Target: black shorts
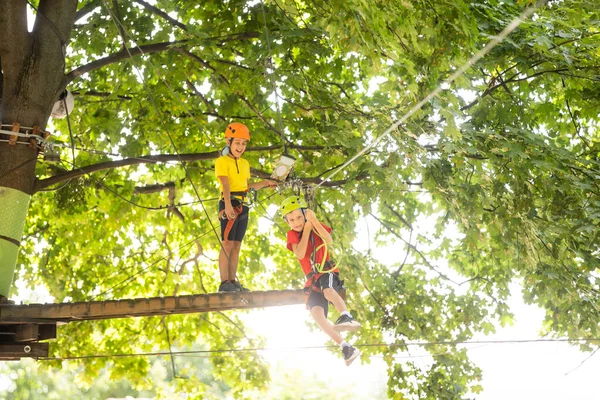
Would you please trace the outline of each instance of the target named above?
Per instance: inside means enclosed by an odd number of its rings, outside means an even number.
[[[343,280],[340,280],[338,273],[325,273],[320,276],[314,284],[322,291],[311,290],[308,298],[306,304],[309,310],[316,306],[323,307],[326,318],[328,314],[328,302],[323,293],[323,289],[332,288],[338,293],[343,292]],[[304,289],[309,291],[309,288]]]
[[[247,229],[248,223],[248,216],[249,208],[243,205],[242,212],[235,220],[227,238],[224,238],[224,235],[226,228],[229,219],[220,219],[221,229],[221,240],[237,241],[241,242],[245,235]],[[225,209],[225,202],[221,199],[219,202],[219,216],[221,211],[221,210]],[[232,199],[231,202],[234,208],[242,203],[238,200]]]

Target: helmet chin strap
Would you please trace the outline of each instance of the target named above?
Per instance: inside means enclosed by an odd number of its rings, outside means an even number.
[[[229,138],[225,141],[227,141],[227,146],[222,151],[222,155],[230,155],[237,161],[239,158],[235,156],[231,150],[231,144],[233,140],[233,138]]]

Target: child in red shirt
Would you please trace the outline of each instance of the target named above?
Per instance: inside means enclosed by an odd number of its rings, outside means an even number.
[[[339,272],[334,261],[330,259],[327,244],[332,244],[331,228],[320,222],[313,211],[307,208],[306,204],[300,197],[294,196],[283,201],[281,205],[281,212],[291,229],[287,234],[287,248],[294,252],[300,263],[306,278],[304,290],[306,295],[306,304],[314,319],[322,330],[334,341],[341,346],[346,365],[350,365],[360,354],[360,351],[343,340],[340,331],[355,331],[361,326],[347,310],[345,303],[339,293],[343,288],[343,282],[339,277]],[[333,304],[336,309],[341,315],[333,326],[327,318],[329,302]]]

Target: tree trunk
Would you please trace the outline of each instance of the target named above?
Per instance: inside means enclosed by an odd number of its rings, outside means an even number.
[[[64,72],[66,47],[74,21],[77,4],[76,0],[41,0],[32,33],[27,30],[27,0],[0,0],[0,48],[2,72],[2,97],[0,103],[0,118],[3,125],[19,123],[21,127],[31,127],[38,126],[44,131],[53,105],[64,88],[65,82]],[[10,136],[2,134],[0,144],[0,203],[2,207],[0,221],[0,296],[7,296],[13,278],[19,244],[25,222],[27,206],[35,185],[35,170],[38,150],[23,144],[9,144],[5,142]],[[10,130],[10,126],[4,126],[5,130]]]

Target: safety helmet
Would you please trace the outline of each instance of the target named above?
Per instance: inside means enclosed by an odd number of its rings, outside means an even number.
[[[249,130],[247,126],[241,123],[233,122],[226,127],[225,134],[225,138],[237,138],[241,139],[250,140],[250,135]]]
[[[283,217],[292,212],[299,209],[307,208],[307,204],[301,197],[297,196],[287,197],[281,204],[280,207],[280,211]]]

